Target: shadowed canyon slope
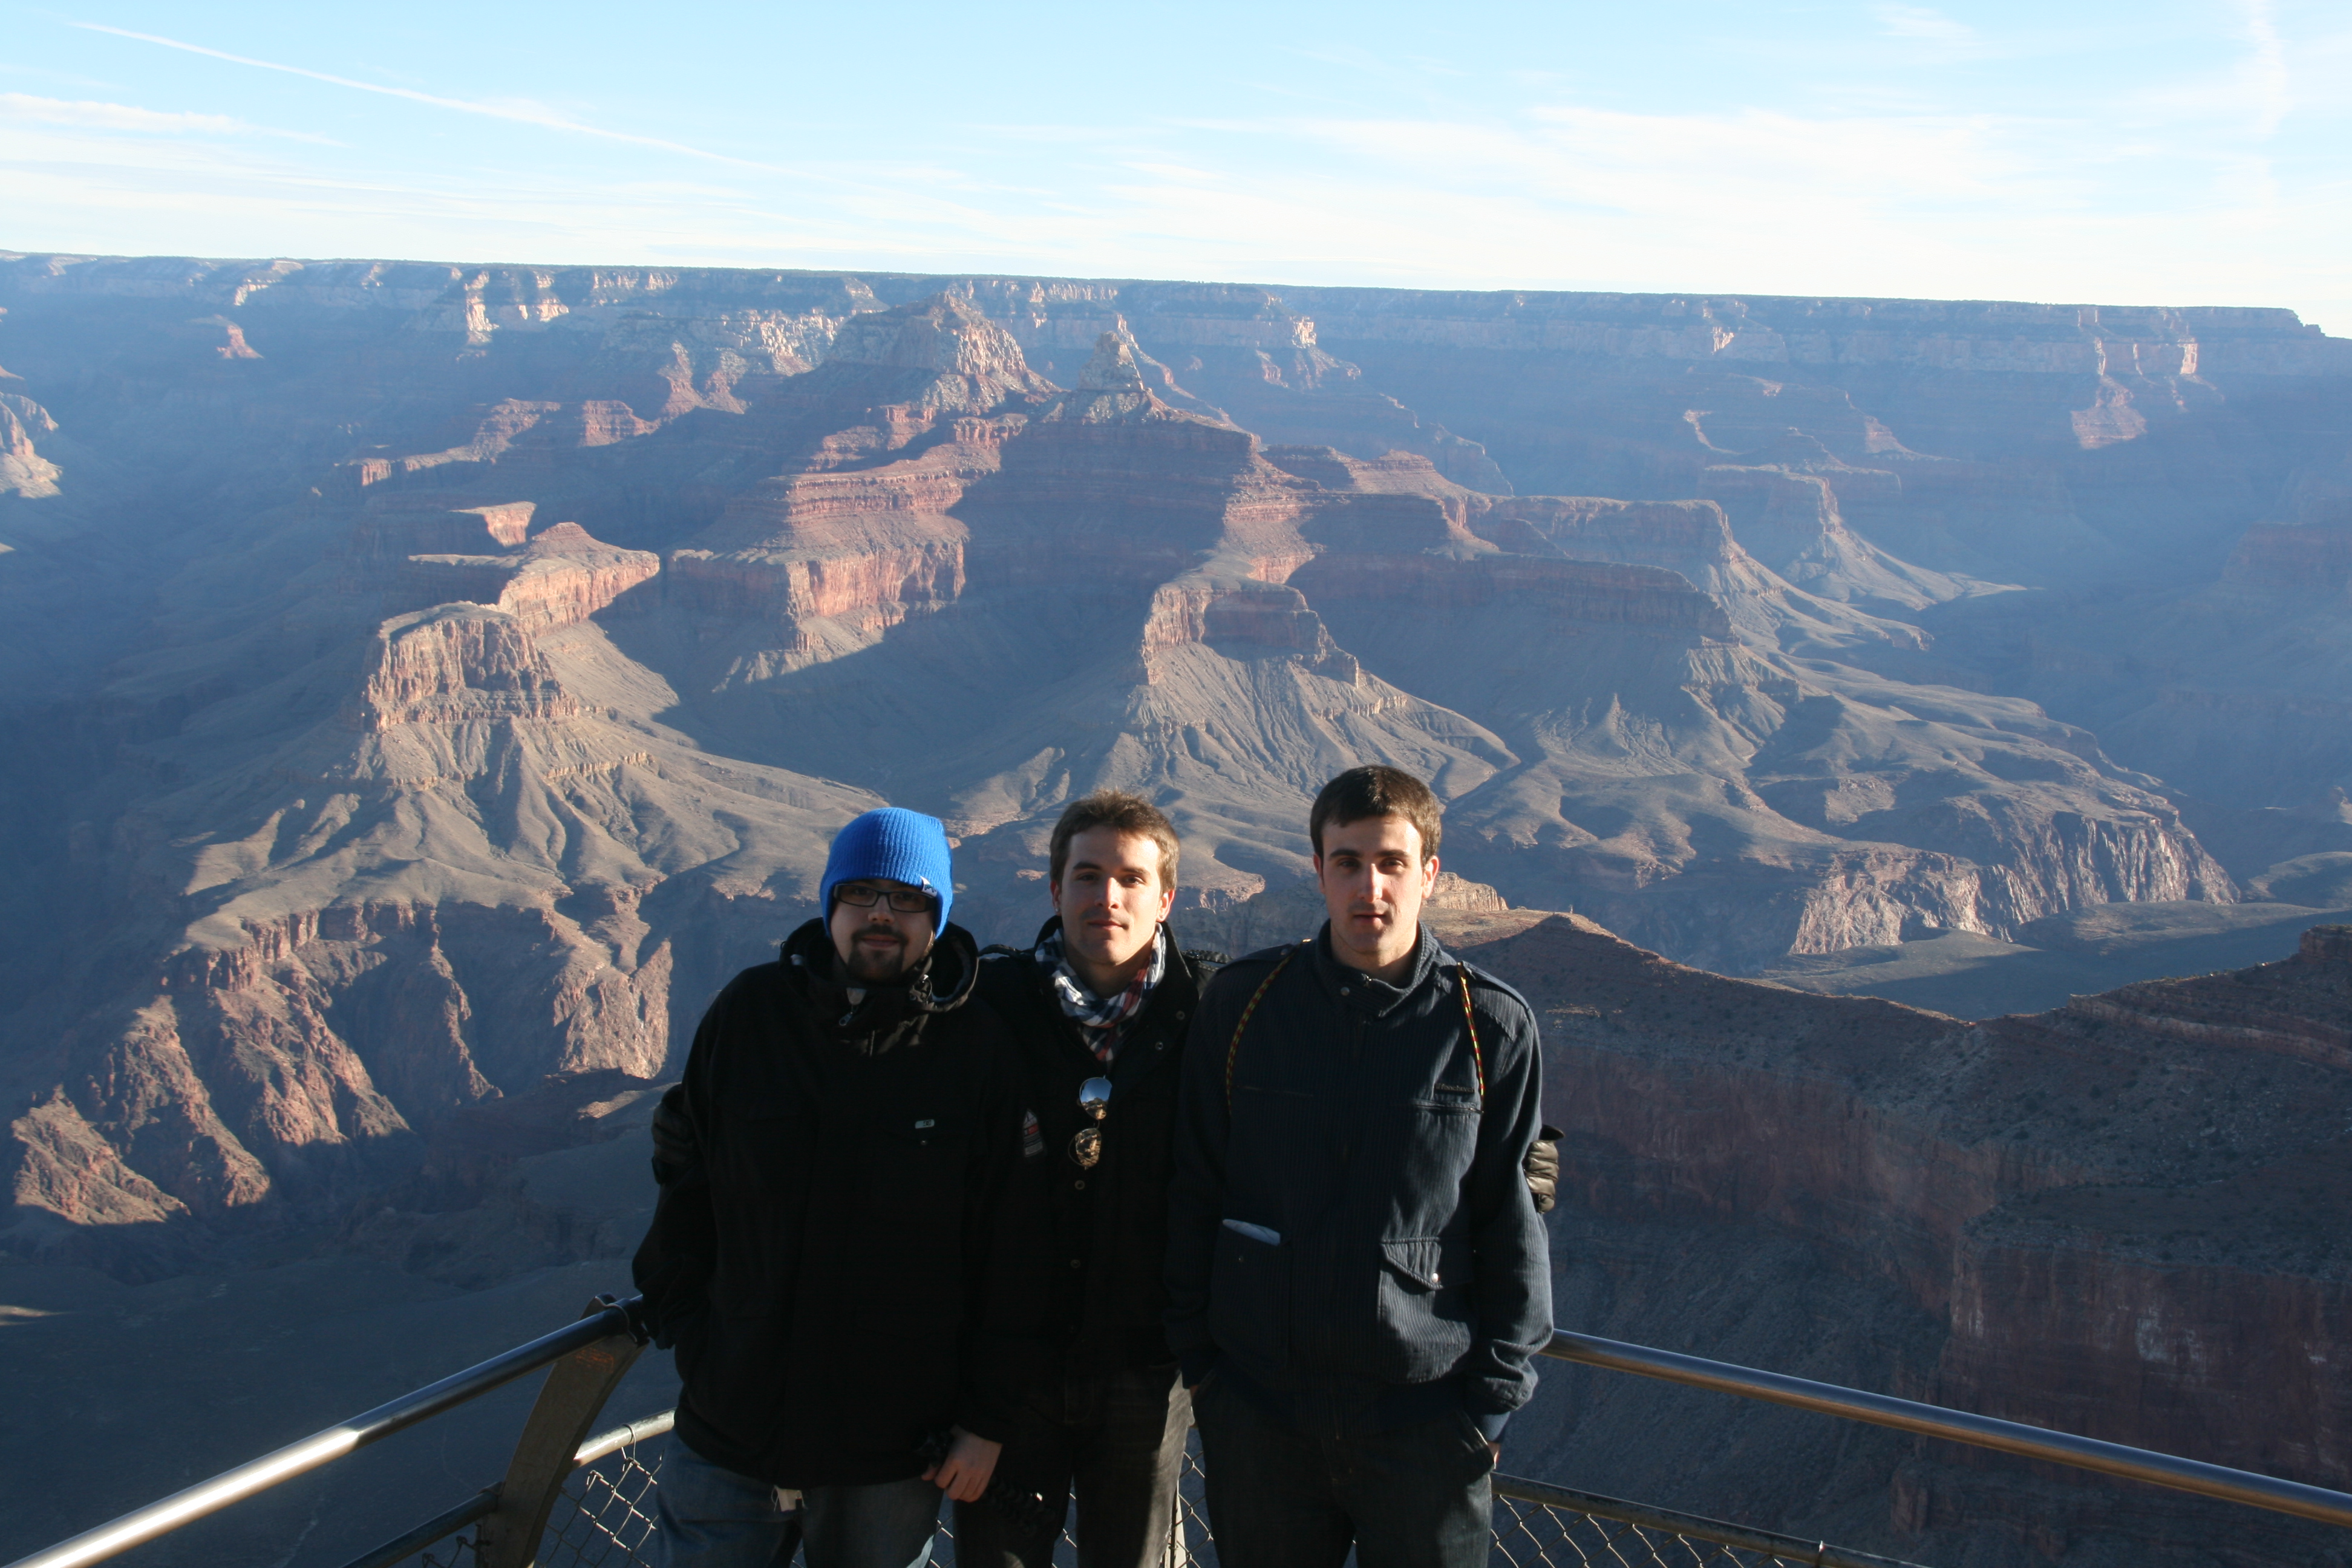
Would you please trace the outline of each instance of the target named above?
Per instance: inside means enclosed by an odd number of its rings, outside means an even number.
[[[2277,311],[1631,295],[1452,294],[1045,279],[0,257],[0,1090],[11,1253],[147,1280],[341,1233],[434,1165],[436,1139],[544,1081],[658,1080],[712,989],[804,916],[833,828],[885,799],[941,815],[958,838],[959,915],[989,940],[1021,936],[1042,913],[1045,837],[1064,802],[1101,784],[1152,794],[1186,837],[1181,919],[1206,934],[1279,933],[1307,859],[1305,804],[1330,773],[1378,758],[1427,776],[1448,804],[1445,857],[1471,904],[1572,910],[1684,964],[1843,990],[1989,954],[2027,954],[2062,997],[2068,953],[2287,931],[2352,904],[2352,754],[2341,733],[2352,529],[2352,347]],[[2010,1026],[1935,1020],[1873,1045],[1911,1091]],[[1752,1214],[1723,1194],[1753,1184],[1727,1163],[1706,1212],[1866,1252],[1817,1216],[1862,1193]],[[1886,1276],[1931,1317],[1987,1278],[1937,1230],[1948,1258]],[[1749,986],[1722,995],[1875,1019],[1929,1016]],[[1968,1155],[1948,1173],[1994,1211],[2029,1194]],[[2078,1152],[2063,1186],[2146,1183]],[[1927,999],[1971,1017],[2003,1009],[1958,982]],[[1768,1133],[1725,1123],[1723,1161]],[[1952,1398],[1992,1386],[1954,1360]]]

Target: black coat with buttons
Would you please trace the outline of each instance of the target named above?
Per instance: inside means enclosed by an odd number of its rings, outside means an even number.
[[[1200,991],[1216,961],[1171,949],[1166,972],[1104,1066],[1058,1005],[1048,971],[1024,951],[992,950],[982,959],[979,998],[1004,1020],[1018,1046],[1024,1108],[1036,1121],[1011,1186],[1000,1235],[1004,1251],[992,1271],[992,1346],[986,1377],[1003,1405],[1056,1400],[1064,1378],[1171,1363],[1164,1329],[1168,1192],[1181,1053]],[[1080,1087],[1097,1075],[1113,1084],[1107,1115],[1097,1124],[1078,1105]],[[1091,1168],[1081,1164],[1072,1150],[1083,1127],[1099,1131],[1100,1156]],[[1058,927],[1058,918],[1040,931],[1038,941]]]
[[[929,1462],[924,1449],[954,1424],[989,1438],[1005,1436],[1000,1413],[978,1386],[988,1258],[1021,1134],[1012,1054],[1003,1024],[973,996],[977,947],[961,927],[947,926],[915,985],[872,989],[854,1006],[835,977],[833,947],[823,921],[811,921],[787,940],[780,961],[743,971],[719,994],[698,1026],[677,1094],[689,1126],[677,1163],[659,1162],[660,1201],[633,1268],[657,1342],[674,1346],[682,1384],[676,1434],[705,1458],[733,1471],[787,1488],[869,1485],[915,1477]]]

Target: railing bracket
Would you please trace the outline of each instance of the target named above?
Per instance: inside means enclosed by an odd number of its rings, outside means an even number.
[[[499,1486],[498,1507],[483,1520],[477,1532],[476,1552],[482,1568],[530,1568],[553,1505],[575,1466],[575,1457],[610,1395],[646,1346],[632,1321],[624,1329],[575,1350],[551,1367]],[[601,1294],[583,1309],[583,1319],[611,1313],[620,1305],[613,1296]]]

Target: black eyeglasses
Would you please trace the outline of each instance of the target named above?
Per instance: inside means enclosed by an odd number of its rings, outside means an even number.
[[[858,908],[870,908],[886,900],[891,911],[906,913],[919,913],[931,910],[937,901],[932,894],[917,889],[885,889],[868,885],[843,884],[835,889],[835,895],[841,902]]]

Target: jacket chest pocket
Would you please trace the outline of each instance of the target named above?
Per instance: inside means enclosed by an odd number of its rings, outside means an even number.
[[[1479,1105],[1474,1098],[1440,1096],[1400,1106],[1391,1114],[1402,1166],[1397,1192],[1424,1200],[1442,1200],[1445,1210],[1428,1218],[1427,1230],[1442,1229],[1460,1184],[1473,1164],[1481,1120]]]

